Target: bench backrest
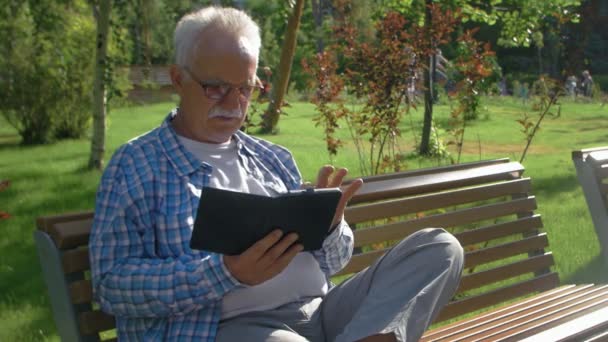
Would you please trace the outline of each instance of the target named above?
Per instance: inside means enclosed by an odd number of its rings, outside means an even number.
[[[352,201],[345,214],[347,222],[355,226],[355,245],[357,253],[341,274],[356,272],[364,268],[384,253],[386,248],[416,231],[428,227],[442,227],[454,234],[465,249],[465,270],[459,290],[451,303],[441,311],[437,321],[445,320],[525,295],[553,288],[559,284],[558,275],[550,270],[554,262],[552,253],[544,251],[548,244],[546,233],[539,231],[543,227],[540,215],[534,214],[536,199],[531,194],[531,179],[522,177],[525,168],[519,163],[502,159],[498,160],[419,170],[369,178],[357,197]]]
[[[525,295],[556,287],[559,282],[558,275],[549,269],[554,263],[552,255],[544,250],[548,245],[546,234],[540,231],[542,223],[539,215],[533,214],[536,207],[535,198],[530,195],[530,180],[521,176],[525,169],[518,163],[500,159],[488,161],[417,170],[364,178],[366,183],[349,205],[345,213],[347,221],[355,228],[355,254],[349,264],[339,275],[344,275],[361,270],[369,265],[394,243],[418,230],[428,227],[443,227],[454,234],[465,248],[466,254],[464,276],[456,297],[441,313],[437,321],[448,319]],[[93,213],[79,213],[38,219],[38,230],[35,235],[59,333],[65,340],[79,340],[71,336],[83,336],[90,340],[98,340],[100,331],[114,329],[114,319],[91,304],[92,298],[87,243]]]
[[[608,263],[608,146],[572,151],[572,157],[576,170],[578,179],[583,191],[592,219],[601,247],[604,258]]]

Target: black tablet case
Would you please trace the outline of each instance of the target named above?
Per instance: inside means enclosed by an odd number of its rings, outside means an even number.
[[[320,249],[324,240],[327,235],[342,192],[337,188],[296,190],[273,197],[249,194],[213,188],[204,188],[202,191],[190,243],[192,249],[201,250],[230,255],[240,254],[275,229],[280,228],[284,233],[294,232],[298,233],[299,241],[307,251]]]

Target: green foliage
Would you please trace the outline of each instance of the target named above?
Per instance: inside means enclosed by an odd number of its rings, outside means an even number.
[[[536,96],[532,108],[536,113],[536,118],[530,116],[527,112],[523,112],[521,119],[516,120],[521,126],[521,131],[525,136],[526,145],[520,158],[520,163],[523,163],[533,139],[540,130],[541,124],[546,117],[559,117],[561,114],[561,107],[557,100],[564,94],[563,89],[559,81],[548,79],[542,76],[534,83],[533,89]],[[557,106],[557,110],[555,113],[552,109]]]
[[[27,1],[19,4],[14,2],[9,6],[3,7],[4,17],[9,19],[0,23],[0,38],[2,42],[0,58],[0,91],[3,95],[0,99],[0,111],[5,118],[21,135],[23,144],[45,143],[55,139],[80,137],[85,133],[88,122],[93,69],[94,28],[85,4],[77,1],[69,6],[52,2],[39,3],[33,8]]]

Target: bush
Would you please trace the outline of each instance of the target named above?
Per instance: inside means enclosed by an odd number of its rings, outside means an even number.
[[[72,138],[81,137],[85,132],[89,121],[94,57],[94,27],[85,5],[75,6],[69,10],[58,5],[50,5],[42,10],[34,12],[27,3],[11,7],[9,19],[0,24],[0,35],[2,42],[0,60],[0,91],[3,95],[0,99],[0,112],[19,133],[24,144],[36,144],[47,143],[57,138]]]

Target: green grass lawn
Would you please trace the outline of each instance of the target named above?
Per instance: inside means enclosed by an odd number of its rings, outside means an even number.
[[[0,211],[11,213],[11,218],[0,222],[0,341],[58,340],[55,330],[32,236],[35,218],[44,215],[92,209],[100,172],[85,170],[91,144],[86,140],[63,141],[47,146],[20,146],[16,132],[0,117],[0,178],[12,181],[9,189],[0,193]],[[598,243],[570,156],[570,150],[608,144],[608,107],[603,108],[598,104],[565,103],[562,107],[561,118],[545,121],[524,162],[526,174],[532,178],[533,188],[550,241],[550,248],[554,253],[558,270],[564,283],[608,283],[608,266],[600,259]],[[484,102],[479,120],[471,124],[466,131],[463,161],[504,157],[518,160],[524,147],[524,137],[515,121],[526,108],[521,103],[506,99],[487,98]],[[319,166],[331,161],[325,149],[322,129],[313,126],[314,107],[306,103],[293,103],[280,122],[280,134],[265,137],[291,149],[305,178],[312,181]],[[122,108],[113,111],[109,119],[106,160],[120,144],[155,127],[161,122],[172,105],[165,103],[155,105]],[[404,150],[410,149],[415,140],[411,128],[419,136],[423,108],[412,114],[413,126],[407,117],[403,129]],[[348,167],[354,175],[359,174],[356,152],[348,143],[345,148],[333,161],[336,165]],[[437,106],[435,119],[440,128],[447,123],[449,106]],[[412,169],[437,162],[411,159],[407,167]],[[339,136],[348,139],[346,131]]]

